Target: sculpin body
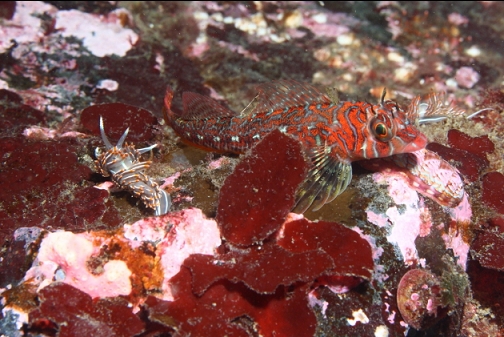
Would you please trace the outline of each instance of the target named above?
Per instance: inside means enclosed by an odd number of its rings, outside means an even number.
[[[316,210],[331,201],[345,190],[351,179],[351,162],[358,160],[385,157],[396,154],[414,152],[425,147],[427,139],[415,126],[410,114],[400,109],[395,102],[383,99],[376,105],[365,102],[334,102],[327,96],[311,85],[290,80],[281,80],[259,85],[258,94],[242,114],[237,114],[208,97],[193,93],[183,93],[184,113],[179,117],[172,112],[171,107],[173,92],[169,87],[165,99],[165,118],[167,122],[184,141],[207,150],[225,152],[242,153],[256,144],[270,132],[276,129],[293,137],[301,142],[307,156],[311,161],[312,165],[306,179],[298,190],[296,212],[303,212],[313,204]]]

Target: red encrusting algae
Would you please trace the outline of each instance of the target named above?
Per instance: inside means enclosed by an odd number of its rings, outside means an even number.
[[[298,141],[279,132],[271,132],[247,155],[226,180],[221,192],[218,222],[223,233],[235,233],[235,235],[223,235],[232,238],[219,248],[216,256],[193,254],[185,260],[179,273],[172,278],[171,285],[174,302],[163,302],[152,297],[147,299],[145,306],[151,320],[172,327],[178,336],[221,336],[227,334],[234,336],[247,336],[246,329],[253,329],[263,336],[288,336],[312,337],[315,331],[316,321],[313,311],[308,306],[308,294],[312,286],[327,285],[338,281],[330,276],[339,276],[341,283],[356,285],[360,282],[347,283],[345,278],[370,280],[373,267],[372,254],[370,244],[357,233],[336,223],[323,222],[313,223],[304,219],[284,221],[293,203],[293,196],[297,186],[301,181],[305,163]],[[283,184],[275,184],[267,179],[260,179],[266,171],[274,177],[281,177],[280,171],[291,170],[291,178],[283,180]],[[257,192],[258,198],[254,200],[254,212],[265,214],[260,217],[250,217],[250,193],[241,192],[245,189]],[[290,154],[281,156],[272,150],[279,144]],[[286,190],[290,191],[290,196],[278,197]],[[222,206],[232,202],[231,206]]]
[[[106,336],[129,337],[144,332],[145,323],[136,315],[132,312],[126,300],[119,297],[94,300],[87,294],[65,283],[56,282],[42,289],[38,294],[40,302],[39,307],[29,313],[29,321],[33,330],[57,332],[57,337],[88,336]]]
[[[249,155],[240,161],[221,189],[216,218],[220,226],[222,236],[232,244],[240,246],[248,246],[262,241],[279,229],[295,202],[293,195],[305,176],[308,165],[302,153],[301,144],[287,136],[283,136],[280,131],[276,130],[267,136],[267,140],[260,142]],[[276,161],[278,165],[271,165]]]

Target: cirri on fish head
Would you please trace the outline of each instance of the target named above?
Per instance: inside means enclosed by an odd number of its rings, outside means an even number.
[[[295,211],[301,213],[313,205],[313,210],[318,210],[325,204],[333,200],[347,188],[352,176],[351,161],[383,157],[420,150],[426,146],[428,140],[415,126],[413,121],[394,101],[384,100],[384,93],[380,103],[375,105],[362,101],[332,101],[328,96],[309,84],[299,82],[292,80],[279,80],[259,85],[257,89],[258,94],[247,107],[239,115],[210,98],[191,92],[185,92],[182,97],[184,112],[180,117],[171,110],[173,95],[172,89],[168,88],[165,98],[165,120],[184,141],[192,145],[211,151],[242,153],[254,146],[270,132],[276,129],[293,137],[301,142],[306,155],[311,163],[309,171],[305,180],[298,189]]]

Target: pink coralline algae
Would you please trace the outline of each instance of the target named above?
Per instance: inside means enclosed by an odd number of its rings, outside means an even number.
[[[428,235],[432,226],[429,211],[413,189],[411,189],[403,177],[388,173],[375,173],[374,178],[378,183],[387,182],[389,194],[397,205],[389,208],[385,214],[381,215],[368,210],[368,221],[378,226],[383,226],[383,224],[391,225],[390,233],[387,237],[388,241],[397,245],[402,256],[402,260],[409,265],[419,264],[417,250],[415,246],[415,240],[419,235],[424,236]],[[401,212],[398,208],[399,204],[402,207]]]
[[[160,297],[166,300],[174,300],[172,292],[173,287],[171,279],[180,271],[185,260],[189,257],[195,255],[212,257],[221,243],[220,234],[215,220],[206,218],[199,209],[187,209],[179,212],[173,212],[161,217],[143,219],[138,221],[131,225],[125,225],[125,230],[124,235],[129,241],[129,245],[134,248],[140,248],[148,243],[156,245],[155,253],[162,270],[162,283],[161,287],[162,293]]]
[[[3,53],[11,46],[11,38],[19,43],[25,43],[35,41],[44,35],[44,31],[42,25],[42,20],[34,13],[42,13],[53,14],[57,12],[56,7],[38,1],[32,2],[18,2],[15,6],[15,10],[12,16],[8,19],[7,24],[2,24],[1,29],[1,35],[8,38],[2,38],[0,41],[0,52]]]
[[[124,56],[138,40],[138,35],[132,30],[121,25],[121,16],[129,15],[125,9],[120,9],[105,15],[94,15],[76,10],[58,11],[55,18],[55,29],[60,29],[63,36],[73,36],[82,39],[84,46],[97,56],[102,57],[106,55],[114,55]],[[115,43],[108,43],[113,40]]]
[[[480,80],[480,76],[478,72],[476,72],[473,68],[469,67],[462,67],[457,70],[457,71],[455,75],[455,79],[457,82],[459,86],[470,89],[471,88]]]
[[[452,249],[454,256],[458,258],[457,263],[465,270],[467,266],[468,256],[470,245],[470,241],[465,230],[470,223],[473,213],[467,193],[460,204],[455,208],[450,209],[448,212],[451,218],[448,227],[448,229],[443,231],[442,238],[445,243],[446,249]]]
[[[380,227],[391,225],[387,240],[397,245],[401,253],[403,261],[408,265],[424,264],[425,260],[419,259],[417,245],[417,238],[431,238],[440,234],[445,243],[446,249],[451,248],[458,259],[458,264],[465,269],[469,250],[469,241],[459,230],[471,222],[472,210],[467,195],[464,190],[464,184],[458,171],[436,153],[426,150],[422,150],[415,153],[403,155],[416,159],[411,163],[421,166],[417,168],[413,167],[408,170],[395,164],[398,160],[384,160],[368,163],[361,163],[365,167],[377,170],[381,162],[383,171],[372,175],[377,183],[387,182],[388,191],[396,206],[391,207],[383,214],[378,214],[369,209],[367,211],[368,221]],[[457,202],[449,204],[446,210],[450,218],[447,230],[442,225],[439,232],[432,232],[433,222],[431,212],[423,199],[419,197],[415,190],[445,206],[448,199]],[[445,197],[441,192],[446,191]],[[417,173],[414,176],[411,172]]]
[[[448,21],[453,24],[458,26],[459,25],[464,25],[468,23],[469,21],[470,20],[466,17],[458,13],[450,13],[448,16]]]
[[[48,235],[42,242],[39,252],[32,268],[26,273],[25,281],[38,285],[39,289],[46,287],[55,280],[61,281],[70,285],[86,293],[93,298],[98,297],[113,297],[121,295],[129,295],[132,289],[130,280],[131,272],[124,261],[118,260],[110,260],[103,265],[103,271],[98,275],[92,274],[88,269],[88,263],[92,255],[96,255],[99,251],[99,247],[96,247],[91,240],[87,239],[85,234],[74,234],[70,232],[59,231]]]

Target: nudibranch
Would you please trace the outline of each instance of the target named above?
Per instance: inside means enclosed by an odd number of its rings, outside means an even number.
[[[142,200],[146,207],[153,209],[156,215],[162,215],[167,213],[171,206],[171,198],[165,191],[161,189],[157,183],[144,173],[151,165],[152,161],[140,161],[142,154],[150,151],[158,145],[155,144],[145,148],[138,149],[132,144],[124,143],[130,128],[127,128],[115,146],[112,145],[105,134],[103,120],[100,116],[100,133],[105,146],[106,151],[104,153],[98,146],[95,150],[95,155],[97,159],[95,162],[96,167],[100,174],[106,177],[110,176],[113,182],[120,188],[129,191]]]

